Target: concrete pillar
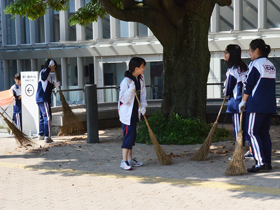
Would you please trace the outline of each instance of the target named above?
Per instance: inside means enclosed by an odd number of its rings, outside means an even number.
[[[233,0],[233,14],[234,30],[241,31],[243,30],[243,0]]]
[[[111,16],[110,17],[110,38],[112,39],[116,39],[120,37],[120,20],[117,19]]]
[[[97,22],[93,22],[92,24],[93,24],[92,28],[93,26],[93,40],[102,39],[103,37],[103,29],[102,20],[99,16]]]
[[[47,12],[44,17],[44,28],[45,42],[46,44],[50,43],[50,33],[53,33],[51,32],[50,21],[50,9],[47,9]]]
[[[154,36],[153,32],[148,28],[148,34],[149,38],[150,36]]]
[[[97,77],[97,87],[103,87],[104,83],[104,76],[103,67],[103,63],[101,58],[97,59],[97,72],[98,70]],[[97,94],[98,102],[104,102],[104,90],[98,90]]]
[[[21,73],[19,72],[23,71],[23,61],[18,59],[17,62],[17,73]]]
[[[67,21],[68,19],[68,11],[61,11],[59,12],[59,16],[60,22],[59,20],[60,28],[60,41],[65,41],[69,40],[69,26]]]
[[[20,16],[16,16],[15,25],[16,39],[16,45],[20,45],[22,43],[21,40],[21,27],[20,20]]]
[[[267,0],[258,0],[258,29],[263,29],[267,28]]]
[[[85,27],[84,27],[80,25],[76,25],[76,39],[77,41],[81,40],[85,40]],[[79,8],[84,7],[84,0],[75,0],[75,10],[76,12]]]
[[[78,88],[84,88],[84,73],[83,58],[81,57],[77,57],[77,64],[78,80]],[[79,94],[79,101],[83,101],[84,99],[84,95],[82,91],[80,91]]]
[[[137,36],[137,24],[134,22],[129,22],[128,25],[129,33],[129,37],[132,38]]]
[[[37,59],[31,59],[31,71],[38,71],[37,66]]]
[[[62,77],[61,81],[62,85],[61,88],[65,90],[66,89],[68,89],[68,71],[67,73],[68,68],[66,67],[68,67],[67,62],[67,58],[61,58],[61,75]]]
[[[30,44],[32,44],[30,45],[35,44],[35,21],[33,21],[29,20],[29,22],[30,28],[29,26],[30,34]]]
[[[9,60],[3,60],[3,64],[4,78],[4,90],[8,90],[10,88],[9,79]]]
[[[220,14],[220,6],[216,4],[212,13],[211,20],[211,32],[219,32],[220,28],[219,30]]]
[[[98,82],[98,61],[97,57],[94,57],[94,84],[96,84],[97,86]]]

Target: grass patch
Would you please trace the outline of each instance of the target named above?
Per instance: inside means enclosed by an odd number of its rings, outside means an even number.
[[[208,124],[196,118],[185,118],[187,119],[182,118],[177,114],[173,114],[173,116],[168,120],[164,118],[163,114],[156,111],[153,115],[148,118],[149,125],[156,136],[160,144],[173,144],[177,145],[196,144],[200,144],[204,142],[213,124]],[[147,127],[145,121],[141,121],[138,125],[137,132],[137,136],[136,143],[144,143],[151,144],[151,142]],[[224,128],[217,128],[212,142],[224,141],[225,140],[230,140],[231,138],[230,132]]]

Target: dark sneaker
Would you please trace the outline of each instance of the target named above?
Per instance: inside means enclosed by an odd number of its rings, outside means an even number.
[[[272,170],[272,168],[271,164],[263,164],[265,165],[258,166],[254,165],[254,166],[251,167],[253,168],[249,168],[246,170],[250,173],[253,173],[266,172],[269,170]]]
[[[44,141],[47,143],[52,143],[54,141],[50,138],[52,137],[49,137],[45,136]]]
[[[253,152],[248,151],[244,154],[244,158],[247,159],[254,159],[254,157],[252,153]]]
[[[133,167],[138,167],[143,165],[143,163],[141,162],[139,162],[135,159],[131,159],[133,160],[129,161],[129,165]]]
[[[272,165],[270,164],[265,164],[267,169],[268,170],[272,170]]]

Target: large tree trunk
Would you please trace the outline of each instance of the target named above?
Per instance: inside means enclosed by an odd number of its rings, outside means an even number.
[[[165,46],[163,54],[164,72],[164,92],[162,106],[162,111],[166,117],[170,117],[173,113],[177,113],[183,117],[197,117],[205,121],[206,99],[206,86],[209,70],[210,55],[208,47],[208,40],[209,20],[208,22],[200,16],[191,14],[193,15],[186,15],[182,24],[181,30],[177,30],[175,37],[170,37],[170,41],[173,41],[172,45]]]

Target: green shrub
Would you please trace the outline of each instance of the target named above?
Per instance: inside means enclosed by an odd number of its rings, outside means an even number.
[[[178,145],[203,143],[207,136],[212,126],[196,118],[191,119],[190,117],[186,119],[182,118],[177,114],[173,114],[173,116],[168,120],[164,118],[163,114],[156,112],[151,116],[149,117],[148,121],[151,128],[153,132],[156,136],[160,144],[176,144]],[[136,143],[144,143],[151,144],[151,142],[147,127],[145,121],[141,121],[138,125],[137,132],[137,136]],[[230,140],[230,132],[223,128],[218,128],[215,133],[213,140],[213,142],[224,140]]]

